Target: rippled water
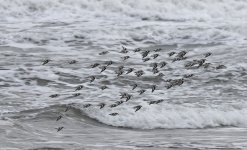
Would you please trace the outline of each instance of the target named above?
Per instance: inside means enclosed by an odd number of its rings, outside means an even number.
[[[105,1],[75,0],[71,1],[47,0],[39,1],[29,0],[0,2],[0,88],[0,149],[121,149],[246,149],[247,145],[246,133],[247,121],[247,109],[246,96],[247,82],[246,67],[247,60],[246,29],[247,5],[246,1],[235,0],[223,1],[203,1],[186,0],[182,2],[177,0],[164,2],[157,0],[133,1],[117,1],[109,0]],[[212,63],[209,68],[185,69],[184,65],[188,60],[203,59],[206,52],[212,52],[212,56],[208,57],[206,61]],[[138,47],[147,50],[161,49],[159,58],[143,63],[141,54],[131,51]],[[142,69],[145,73],[143,77],[137,78],[134,73],[117,77],[114,71],[121,65],[138,70]],[[193,77],[186,79],[183,85],[167,89],[168,82],[164,80],[181,78],[186,74],[194,73]],[[169,64],[160,70],[166,76],[158,77],[151,72],[151,63],[165,61]],[[172,51],[178,52],[182,50],[187,50],[187,60],[171,63],[174,56],[170,57],[166,54]],[[120,100],[120,92],[127,92],[134,95],[129,101],[112,109],[108,106]],[[91,69],[90,65],[96,62],[102,64],[111,59],[114,63],[101,74],[99,68]],[[148,101],[163,99],[162,103],[149,106]],[[123,45],[132,52],[125,54],[120,53]],[[96,80],[91,84],[87,78],[92,75],[96,75]],[[137,93],[139,89],[148,89],[142,96]],[[226,69],[214,69],[219,64],[226,65]],[[132,91],[130,86],[134,83],[138,83],[138,88]],[[135,113],[133,106],[142,105],[141,109]],[[48,64],[42,65],[43,59],[52,59]],[[82,90],[75,92],[77,85],[85,86]],[[107,103],[103,109],[99,109],[98,103]],[[157,89],[152,93],[150,86],[157,85]],[[98,53],[108,50],[108,54],[102,56]],[[120,58],[127,55],[131,58],[125,61]],[[110,87],[103,91],[99,88],[104,85]],[[53,94],[60,94],[58,98],[49,98]],[[59,132],[54,129],[61,126],[65,128]],[[60,121],[55,121],[60,114],[64,115]],[[77,60],[77,64],[68,64],[72,60]],[[86,108],[82,107],[90,102],[91,107]],[[81,93],[79,97],[74,97],[73,93]],[[115,112],[120,114],[116,116],[109,116]],[[72,107],[64,113],[68,105]]]

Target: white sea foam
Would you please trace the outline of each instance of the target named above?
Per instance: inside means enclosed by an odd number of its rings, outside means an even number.
[[[110,109],[97,111],[94,109],[86,109],[85,112],[91,117],[105,124],[120,127],[147,129],[164,128],[168,129],[183,128],[209,128],[229,126],[240,127],[247,127],[247,119],[246,117],[247,113],[247,109],[239,109],[233,108],[228,106],[224,108],[213,108],[207,107],[203,108],[199,108],[177,105],[173,105],[165,103],[166,104],[154,105],[144,105],[139,111],[135,112],[133,108],[125,106],[121,108],[115,108],[115,110],[120,115],[114,116],[110,116],[109,113],[114,111],[114,110],[108,110]]]

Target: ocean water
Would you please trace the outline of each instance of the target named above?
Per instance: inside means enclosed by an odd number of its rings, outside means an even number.
[[[232,150],[247,149],[247,27],[247,0],[241,0],[149,0],[14,0],[0,0],[0,146],[0,150],[43,150],[47,149],[68,150],[103,150],[158,150],[162,149],[173,150],[219,150]],[[213,54],[206,58],[206,62],[211,64],[209,68],[185,69],[184,64],[189,61],[196,59],[202,59],[207,51]],[[136,77],[134,73],[117,77],[114,71],[122,64],[126,69],[132,67],[137,71],[142,69],[145,74],[141,77]],[[151,72],[151,63],[163,61],[169,63],[164,68],[158,69],[166,76],[158,77]],[[155,53],[161,56],[143,63],[140,53],[132,52],[136,48],[151,51],[148,57]],[[193,77],[184,80],[184,84],[167,89],[168,79],[180,79],[184,75],[193,73]],[[187,51],[187,60],[172,62],[174,56],[168,57],[169,52],[178,52],[182,50]],[[133,95],[129,101],[113,108],[108,106],[120,100],[121,92],[126,92]],[[103,64],[111,59],[114,63],[101,73],[99,68],[90,68],[91,64],[98,63]],[[149,101],[159,100],[164,99],[162,103],[149,105]],[[88,77],[92,75],[96,76],[95,82],[90,83]],[[126,54],[120,53],[123,46],[130,51]],[[52,59],[47,65],[41,65],[44,59]],[[138,84],[137,90],[131,90],[133,82]],[[141,104],[141,108],[137,113],[133,107]],[[143,95],[138,94],[139,89],[147,89]],[[77,85],[84,85],[83,89],[75,91]],[[152,93],[150,86],[157,85],[157,89]],[[215,69],[219,65],[226,65],[225,69]],[[121,57],[129,55],[129,59],[124,62]],[[107,104],[103,109],[98,108],[100,103]],[[53,94],[60,94],[55,98],[48,97]],[[105,55],[98,55],[104,51],[110,51]],[[72,60],[77,60],[76,64],[68,64]],[[105,85],[109,88],[103,90],[99,88]],[[61,120],[55,121],[59,115],[63,116]],[[161,48],[160,52],[153,52],[156,48]],[[65,127],[57,133],[57,127]],[[85,104],[93,104],[85,109]],[[81,93],[76,97],[72,95],[76,93]],[[119,113],[111,117],[110,113]],[[69,105],[69,110],[64,112]]]

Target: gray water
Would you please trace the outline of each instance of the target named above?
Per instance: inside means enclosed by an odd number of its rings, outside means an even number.
[[[116,2],[110,0],[106,2],[98,1],[52,1],[47,0],[43,1],[24,0],[24,1],[10,1],[2,2],[0,6],[0,90],[0,149],[107,149],[121,150],[130,149],[172,149],[188,150],[193,149],[247,149],[246,129],[247,125],[247,92],[246,55],[247,57],[246,2],[233,0],[220,2],[204,1],[169,1],[165,2],[146,0],[144,5],[140,2],[122,1]],[[206,58],[206,63],[211,63],[210,68],[185,69],[184,64],[189,61],[203,59],[207,51],[213,54]],[[121,65],[125,66],[125,70],[131,67],[144,71],[144,76],[137,78],[134,73],[117,77],[115,71]],[[132,52],[136,48],[151,51],[148,57],[156,53],[161,56],[143,63],[140,53]],[[193,77],[184,80],[184,84],[167,89],[168,79],[181,79],[184,75],[193,73]],[[159,73],[163,73],[165,77],[158,77],[152,73],[151,63],[163,61],[169,63],[163,68],[159,68]],[[119,100],[121,92],[126,92],[133,95],[129,101],[113,108],[108,107]],[[172,62],[175,56],[169,57],[168,53],[173,51],[178,53],[183,50],[187,51],[186,60]],[[100,74],[100,68],[90,68],[91,64],[98,63],[102,65],[109,60],[115,62]],[[164,99],[162,103],[149,105],[149,101]],[[130,51],[126,54],[120,53],[123,45]],[[92,75],[96,76],[95,82],[90,83],[88,77]],[[133,82],[138,84],[137,90],[131,90]],[[99,109],[98,103],[106,103],[105,108]],[[137,113],[133,107],[141,104],[141,108]],[[52,59],[48,64],[42,65],[44,59]],[[143,95],[138,94],[139,89],[147,89]],[[83,89],[75,91],[77,85],[84,85]],[[150,86],[157,85],[157,89],[152,93]],[[225,69],[215,69],[219,65],[226,65]],[[130,59],[123,61],[121,57],[129,55]],[[53,94],[60,94],[55,98],[48,97]],[[110,51],[105,55],[98,55],[104,51]],[[77,60],[76,64],[68,64],[72,60]],[[109,88],[105,90],[99,88],[105,85]],[[63,116],[62,120],[56,121],[59,115]],[[158,48],[162,48],[161,52],[153,52]],[[57,127],[65,127],[57,133]],[[93,104],[85,109],[85,104]],[[82,94],[74,97],[75,92]],[[111,117],[110,113],[119,113]],[[64,112],[69,105],[69,110]]]

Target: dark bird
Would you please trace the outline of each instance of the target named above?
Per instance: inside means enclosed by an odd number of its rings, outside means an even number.
[[[108,115],[114,116],[119,115],[118,113],[117,113],[112,113]]]
[[[156,104],[160,103],[164,101],[163,99],[159,99],[161,100],[157,100],[156,103]]]
[[[118,70],[123,70],[124,66],[120,66],[119,65]]]
[[[54,95],[50,95],[49,97],[54,98],[59,96],[59,94],[52,94]]]
[[[65,112],[67,112],[71,107],[72,106],[67,106]]]
[[[121,96],[120,99],[127,98],[125,97],[129,94],[125,93],[121,93],[120,96]]]
[[[142,54],[142,58],[144,58],[151,52],[147,50],[148,51],[144,51]]]
[[[187,52],[186,51],[182,51],[180,52],[175,56],[181,58],[185,56],[186,53],[187,55]]]
[[[139,77],[143,75],[145,73],[141,70],[137,71],[136,70],[135,74],[138,78]]]
[[[79,61],[73,60],[72,60],[68,62],[70,63],[68,64],[74,64],[78,62]]]
[[[176,58],[175,58],[171,61],[174,62],[179,61],[187,59],[187,57],[178,57]]]
[[[100,52],[99,55],[104,55],[109,53],[109,51],[102,51],[104,52]]]
[[[158,67],[158,63],[152,63],[151,65],[153,68],[157,68]]]
[[[150,100],[149,105],[154,104],[156,104],[156,101],[151,101]]]
[[[131,68],[127,69],[126,75],[127,74],[128,74],[134,71],[134,68]]]
[[[113,64],[113,61],[108,61],[107,60],[106,65],[109,66]]]
[[[91,67],[92,68],[94,68],[100,65],[99,63],[94,63],[96,64],[92,64]]]
[[[151,89],[153,93],[156,89],[156,85],[153,85],[151,88]]]
[[[175,52],[171,52],[167,54],[169,55],[170,58],[172,56],[177,53]]]
[[[116,104],[119,105],[123,103],[125,101],[117,101]]]
[[[82,106],[85,108],[87,108],[91,106],[91,104],[86,104]]]
[[[121,58],[124,60],[124,61],[130,58],[130,56],[125,56]]]
[[[57,117],[56,121],[59,121],[62,117],[62,115],[61,115]]]
[[[158,54],[154,54],[152,55],[153,59],[155,59],[160,55]]]
[[[211,56],[212,54],[213,53],[209,52],[204,54],[205,58]]]
[[[129,101],[132,96],[133,95],[127,94],[126,97],[126,102]]]
[[[185,77],[183,78],[189,78],[195,75],[193,74],[187,74],[183,76]]]
[[[146,91],[146,90],[143,89],[138,91],[140,96],[142,94]]]
[[[187,62],[184,66],[185,66],[185,68],[191,67],[197,64],[197,62],[193,61],[194,62],[189,61],[191,62]]]
[[[138,85],[137,84],[133,84],[132,90],[134,90]]]
[[[84,86],[83,85],[79,85],[75,90],[76,91],[81,90]]]
[[[64,127],[59,127],[54,129],[57,129],[57,132],[61,131]]]
[[[160,68],[162,68],[166,66],[168,64],[165,62],[161,62],[160,65],[161,65]]]
[[[104,106],[105,108],[105,103],[101,103],[97,106],[101,106],[100,107],[101,110]]]
[[[166,86],[167,89],[171,89],[169,88],[173,87],[173,84],[170,84]]]
[[[150,60],[150,58],[145,58],[141,60],[143,60],[143,62],[146,62]]]
[[[44,65],[50,62],[52,60],[49,59],[47,59],[43,61],[42,65]]]
[[[111,108],[119,106],[117,104],[113,104],[109,106],[111,107]]]
[[[89,77],[90,79],[91,84],[96,78],[95,76],[91,76]]]
[[[140,105],[133,107],[135,109],[135,113],[136,112],[141,109],[142,106]]]
[[[108,88],[109,87],[105,86],[101,86],[101,88],[99,89],[104,90]]]
[[[101,68],[101,72],[99,73],[101,73],[106,70],[107,66],[102,66]]]
[[[128,53],[128,51],[126,47],[122,46],[122,51],[121,49],[120,53]]]
[[[153,70],[153,74],[155,74],[159,72],[160,71],[156,68],[153,68],[152,72]]]
[[[116,73],[118,77],[122,75],[124,72],[123,70],[117,70]]]
[[[73,96],[76,97],[82,94],[78,93],[74,93]]]
[[[197,62],[199,66],[198,67],[202,66],[205,62],[207,60],[205,59],[201,59],[197,61]]]
[[[214,68],[218,69],[225,69],[227,67],[224,65],[218,65],[218,66]]]
[[[138,48],[134,49],[134,52],[140,52],[141,50],[141,48]]]

